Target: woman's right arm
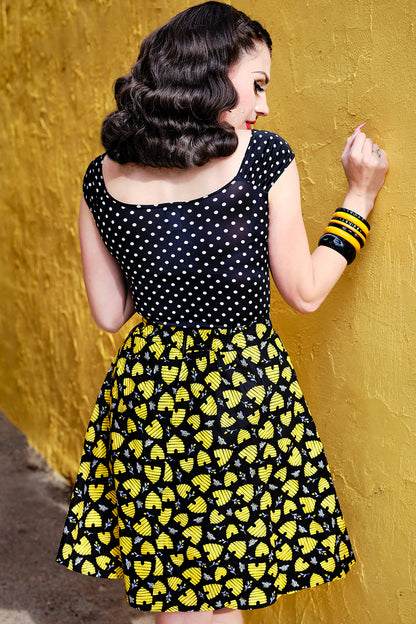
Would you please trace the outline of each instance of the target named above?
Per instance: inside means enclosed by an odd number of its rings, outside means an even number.
[[[332,289],[347,266],[345,259],[338,251],[319,245],[311,255],[301,211],[299,178],[296,165],[293,161],[273,186],[269,193],[269,254],[271,271],[275,282],[283,298],[296,310],[306,313],[316,310]],[[358,129],[347,139],[341,160],[343,164],[349,188],[342,206],[366,218],[372,209],[376,197],[384,181],[388,166],[386,156],[381,149],[379,157],[375,150],[379,148]]]
[[[101,238],[93,217],[84,198],[82,196],[79,213],[79,232],[84,280],[91,312],[96,324],[102,329],[109,332],[117,332],[134,313],[134,305],[126,282],[117,262],[109,252]]]

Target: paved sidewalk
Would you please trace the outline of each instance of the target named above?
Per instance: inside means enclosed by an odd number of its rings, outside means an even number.
[[[75,574],[54,562],[66,513],[70,492],[66,484],[57,478],[42,459],[27,444],[25,436],[0,413],[0,624],[153,624],[153,615],[140,613],[129,607],[125,601],[123,580],[100,580]]]

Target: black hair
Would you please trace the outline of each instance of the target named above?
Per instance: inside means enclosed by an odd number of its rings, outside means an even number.
[[[211,159],[227,156],[234,152],[238,142],[234,128],[228,123],[219,121],[221,114],[237,105],[237,94],[228,76],[231,67],[243,53],[253,51],[258,43],[266,44],[271,53],[272,43],[269,34],[259,23],[233,7],[216,1],[209,1],[181,12],[143,40],[138,59],[129,74],[116,80],[114,90],[117,109],[104,120],[101,135],[102,143],[110,158],[121,164],[131,162],[153,167],[184,168],[203,165]]]

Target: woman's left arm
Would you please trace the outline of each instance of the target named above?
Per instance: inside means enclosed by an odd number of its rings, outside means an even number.
[[[317,309],[339,279],[347,265],[346,259],[338,252],[324,246],[318,246],[311,255],[301,211],[301,201],[298,171],[294,160],[272,187],[269,194],[269,255],[271,271],[275,282],[284,299],[295,309],[302,312],[311,312]],[[382,150],[360,131],[360,127],[347,139],[342,156],[342,162],[348,183],[348,191],[343,204],[344,207],[366,218],[372,209],[376,197],[383,183],[388,167],[386,156]]]
[[[317,309],[342,274],[346,266],[346,261],[338,252],[319,246],[311,256],[305,226],[302,217],[298,170],[293,160],[274,185],[269,195],[269,255],[270,267],[274,282],[283,298],[291,307],[303,313],[313,312]]]
[[[84,198],[82,196],[79,213],[79,232],[84,280],[91,312],[96,323],[104,331],[116,333],[135,312],[133,301],[125,279],[117,262],[109,252],[101,238],[93,217]]]

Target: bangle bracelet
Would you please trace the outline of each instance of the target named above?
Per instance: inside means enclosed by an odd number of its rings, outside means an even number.
[[[355,238],[359,244],[361,249],[364,246],[366,239],[360,235],[357,231],[350,227],[346,224],[339,223],[337,220],[334,219],[330,221],[329,226],[338,228],[341,230],[346,232]]]
[[[351,221],[342,217],[338,216],[335,214],[331,220],[331,222],[338,223],[339,223],[349,228],[356,233],[358,233],[361,237],[364,242],[366,242],[366,234],[364,230],[362,228],[355,224]]]
[[[356,249],[347,241],[334,234],[327,233],[322,236],[319,241],[318,246],[325,246],[330,248],[336,251],[343,256],[346,260],[348,265],[352,263],[356,256]]]
[[[341,207],[336,210],[338,211],[342,211],[353,217],[354,217],[363,223],[367,228],[368,230],[372,229],[368,221],[363,217],[357,213],[354,212],[346,208],[342,207]]]
[[[365,224],[354,216],[348,214],[340,210],[338,210],[334,213],[334,217],[341,218],[343,218],[356,225],[361,229],[362,229],[364,233],[366,236],[369,234],[369,230]]]
[[[358,241],[351,235],[348,233],[343,231],[339,228],[329,226],[324,230],[324,234],[329,233],[331,233],[342,238],[343,239],[347,241],[355,248],[355,249],[357,253],[360,249],[360,245]]]
[[[370,224],[361,215],[343,207],[337,209],[317,245],[326,246],[340,253],[346,260],[349,265],[355,258],[357,253],[364,245],[370,229]]]

